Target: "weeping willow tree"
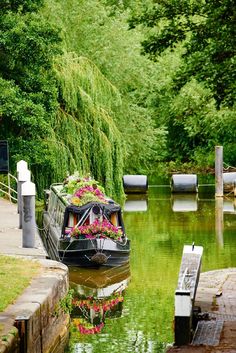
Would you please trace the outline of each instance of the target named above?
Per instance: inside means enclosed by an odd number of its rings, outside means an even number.
[[[120,134],[114,123],[112,115],[113,107],[120,104],[121,100],[118,92],[100,72],[94,64],[85,58],[77,56],[71,53],[63,53],[63,47],[60,28],[40,14],[44,1],[32,0],[21,1],[16,4],[14,0],[4,0],[0,12],[0,120],[0,139],[7,139],[10,146],[10,153],[11,173],[15,172],[17,162],[21,159],[26,160],[32,173],[33,180],[36,184],[39,196],[42,196],[42,190],[53,182],[58,182],[64,179],[67,174],[78,170],[81,174],[90,173],[104,185],[107,192],[114,197],[122,192],[123,149]]]
[[[119,93],[115,87],[103,76],[99,70],[91,61],[84,57],[79,57],[74,53],[66,52],[55,61],[55,69],[59,87],[59,94],[60,104],[53,127],[55,134],[50,142],[54,141],[54,145],[58,156],[63,155],[64,157],[59,163],[62,172],[72,172],[77,169],[81,174],[91,173],[94,178],[98,180],[105,186],[106,192],[114,197],[122,193],[123,158],[124,150],[122,143],[121,134],[115,124],[112,115],[112,107],[115,101],[117,105],[121,105],[121,99]],[[60,143],[56,144],[59,139]]]

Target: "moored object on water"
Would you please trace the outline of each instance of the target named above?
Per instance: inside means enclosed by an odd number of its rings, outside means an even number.
[[[223,173],[223,186],[224,192],[233,192],[235,188],[236,182],[236,172],[230,172],[226,173]]]
[[[148,180],[146,175],[124,175],[123,178],[123,185],[125,193],[146,193],[148,189]]]
[[[63,183],[51,185],[49,194],[48,203],[43,214],[43,237],[44,237],[49,256],[56,260],[71,266],[95,267],[104,266],[119,266],[129,261],[130,243],[126,235],[123,222],[121,206],[109,198],[105,195],[103,189],[95,180],[88,177],[80,177],[77,173],[69,178]]]
[[[171,180],[171,191],[174,193],[186,193],[184,192],[191,193],[197,193],[198,191],[198,179],[196,174],[173,174]]]

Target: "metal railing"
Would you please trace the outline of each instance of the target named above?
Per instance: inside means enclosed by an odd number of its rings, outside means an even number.
[[[9,172],[7,175],[7,184],[6,184],[1,181],[0,182],[0,192],[4,194],[5,195],[7,195],[10,201],[16,201],[17,203],[17,190],[16,190],[12,187],[13,179],[17,187],[17,178],[11,174]]]

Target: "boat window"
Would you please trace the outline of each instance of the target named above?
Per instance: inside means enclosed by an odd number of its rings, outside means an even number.
[[[80,218],[79,215],[71,212],[70,211],[67,224],[65,228],[65,233],[68,234],[70,233],[74,226],[75,227],[79,221]]]
[[[48,208],[49,214],[53,215],[55,213],[56,209],[57,199],[58,199],[55,193],[51,190],[49,198],[49,204]]]
[[[56,223],[60,226],[62,226],[64,217],[65,206],[59,198],[57,202],[57,203],[55,219],[56,219]]]
[[[114,226],[118,226],[118,217],[117,212],[113,212],[115,213],[112,213],[110,217],[110,221]]]

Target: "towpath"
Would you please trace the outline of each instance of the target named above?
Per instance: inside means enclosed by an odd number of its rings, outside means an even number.
[[[42,270],[36,277],[32,279],[30,284],[16,300],[6,308],[5,312],[0,312],[0,353],[19,352],[64,352],[68,340],[69,330],[69,315],[63,312],[59,315],[53,315],[60,305],[60,301],[68,292],[68,268],[64,265],[55,261],[46,259],[47,255],[37,231],[35,235],[35,248],[22,248],[22,230],[18,229],[19,225],[19,215],[17,212],[17,205],[10,202],[0,197],[0,255],[6,255],[19,256],[32,260],[37,259],[42,266]]]
[[[174,347],[169,349],[167,353],[236,353],[236,268],[225,269],[201,273],[197,293],[195,304],[201,308],[202,319],[199,324],[191,345],[180,347]]]
[[[22,256],[30,258],[46,258],[47,255],[39,236],[36,231],[35,238],[35,248],[22,248],[22,230],[18,228],[19,226],[19,216],[17,212],[17,204],[12,203],[7,200],[0,198],[0,254],[4,254],[18,256]]]

